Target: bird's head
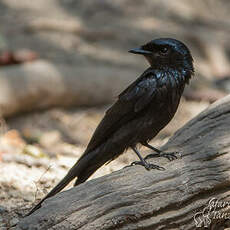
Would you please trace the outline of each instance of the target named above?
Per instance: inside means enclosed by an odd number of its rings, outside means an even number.
[[[141,54],[145,56],[145,57],[153,68],[166,70],[170,68],[179,70],[184,71],[186,71],[186,74],[190,75],[189,77],[193,74],[194,70],[193,65],[193,59],[189,50],[186,45],[179,41],[175,39],[169,38],[160,38],[151,41],[144,45],[138,48],[130,50],[129,52],[136,54]]]

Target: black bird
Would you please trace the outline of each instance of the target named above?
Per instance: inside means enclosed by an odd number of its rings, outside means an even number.
[[[174,153],[164,153],[148,144],[149,141],[157,135],[159,131],[167,125],[173,117],[178,107],[180,99],[186,83],[188,84],[190,79],[194,72],[193,65],[193,59],[188,48],[180,41],[170,38],[159,38],[151,41],[139,48],[130,50],[129,52],[143,55],[151,66],[119,95],[117,100],[106,112],[104,117],[96,129],[84,153],[63,179],[27,214],[29,215],[39,208],[44,200],[54,195],[63,189],[72,180],[77,177],[75,186],[86,181],[92,174],[104,164],[113,160],[123,153],[126,149],[130,148],[139,156],[140,162],[134,163],[143,165],[147,169],[157,169],[161,170],[165,169],[159,166],[147,163],[136,148],[137,144],[141,144],[155,151],[158,156],[166,157],[171,160],[177,157]]]

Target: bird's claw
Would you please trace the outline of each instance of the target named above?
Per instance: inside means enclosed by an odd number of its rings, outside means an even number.
[[[164,153],[164,152],[160,154],[162,156],[160,157],[165,157],[166,158],[170,161],[172,161],[178,158],[176,155],[176,154],[180,154],[178,152],[174,152]]]
[[[135,161],[131,163],[131,166],[138,165],[140,165],[141,162],[139,161]]]
[[[142,161],[135,161],[131,163],[131,166],[136,165],[141,165],[145,167],[147,171],[148,170],[155,169],[163,171],[164,169],[165,171],[165,168],[157,165],[152,164],[145,162],[147,163],[143,163]]]
[[[182,156],[180,152],[167,152],[169,153],[165,152],[162,152],[158,154],[150,154],[148,155],[143,159],[147,160],[145,159],[149,159],[157,157],[162,157],[166,158],[170,161],[172,161],[176,159],[177,159],[179,158],[175,155],[179,155],[180,158],[182,158]]]

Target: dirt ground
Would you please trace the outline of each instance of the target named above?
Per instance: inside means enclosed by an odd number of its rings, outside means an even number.
[[[201,85],[207,88],[211,85],[214,79],[227,76],[230,72],[228,53],[224,48],[229,51],[229,13],[230,5],[228,1],[223,1],[219,4],[196,1],[156,1],[111,1],[107,0],[95,1],[66,1],[52,0],[48,1],[8,0],[1,0],[0,5],[0,18],[1,22],[0,35],[0,50],[7,50],[30,49],[37,53],[40,58],[54,61],[57,65],[61,63],[88,68],[94,68],[98,65],[115,66],[118,73],[120,68],[135,69],[138,76],[147,65],[135,57],[128,57],[125,51],[155,37],[169,36],[185,40],[191,47],[194,55],[197,73],[192,84],[199,89]],[[32,207],[35,202],[46,194],[65,174],[83,152],[93,132],[109,105],[98,107],[64,108],[53,108],[43,111],[35,111],[0,120],[0,230],[9,229]],[[151,143],[158,148],[165,143],[172,134],[209,105],[208,101],[188,101],[182,98],[181,104],[174,119]],[[128,151],[116,160],[98,170],[91,178],[99,177],[124,167],[137,159],[134,153]],[[142,148],[144,155],[150,152]],[[212,49],[206,51],[209,44]]]

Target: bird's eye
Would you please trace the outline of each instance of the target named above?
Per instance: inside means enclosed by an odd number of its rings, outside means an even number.
[[[160,53],[165,54],[167,54],[169,50],[168,47],[163,47],[160,49]]]

